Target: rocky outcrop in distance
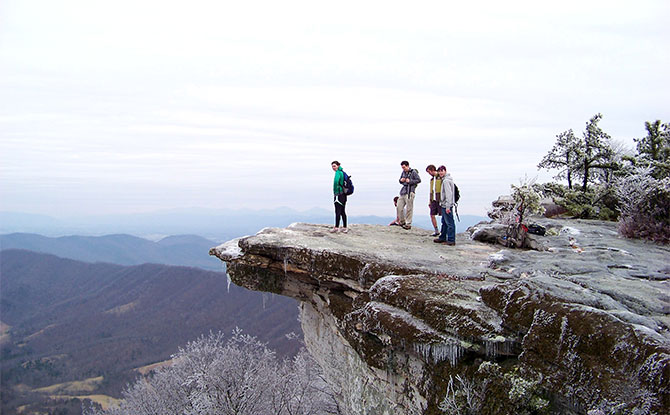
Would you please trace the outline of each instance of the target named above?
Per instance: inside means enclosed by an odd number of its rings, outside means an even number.
[[[352,225],[348,234],[330,233],[328,226],[298,223],[283,229],[267,228],[255,235],[230,241],[209,251],[227,263],[229,275],[236,284],[250,289],[275,293],[299,299],[305,344],[324,369],[327,379],[335,390],[342,410],[348,414],[438,414],[445,413],[518,414],[529,413],[593,414],[623,413],[652,414],[667,413],[670,403],[670,247],[620,238],[613,223],[537,218],[554,236],[535,237],[538,250],[511,250],[473,240],[468,233],[457,235],[456,247],[434,243],[426,230],[370,225]],[[485,232],[490,225],[481,224],[469,233]]]

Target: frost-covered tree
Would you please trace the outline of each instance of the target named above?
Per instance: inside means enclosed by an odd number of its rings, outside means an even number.
[[[574,176],[574,171],[576,167],[579,145],[579,140],[575,137],[572,128],[557,135],[557,139],[555,145],[537,166],[541,169],[559,169],[559,173],[554,178],[558,180],[566,179],[568,184],[568,188],[572,190],[572,180]]]
[[[670,176],[670,123],[663,124],[659,119],[654,122],[645,121],[645,128],[647,131],[647,136],[639,139],[634,139],[637,144],[637,150],[638,154],[635,160],[637,165],[644,166],[648,166],[652,168],[652,176],[658,179]]]
[[[582,179],[581,191],[586,192],[589,184],[600,183],[609,184],[614,180],[614,172],[620,169],[621,150],[612,142],[610,136],[597,125],[602,118],[602,114],[596,114],[587,123],[581,138],[577,138],[571,129],[559,134],[553,147],[538,165],[538,168],[553,169],[560,169],[556,179],[566,179],[568,183],[568,189],[573,189],[573,180]]]
[[[497,212],[500,216],[499,221],[507,226],[505,237],[497,241],[503,245],[516,248],[527,247],[526,238],[528,229],[525,222],[529,215],[534,214],[540,214],[544,213],[544,208],[541,204],[541,196],[534,187],[535,179],[530,179],[526,178],[520,180],[519,186],[511,185],[512,195],[512,203],[508,204],[504,211]]]
[[[589,183],[594,182],[597,177],[597,170],[612,170],[618,168],[614,162],[614,152],[610,140],[610,136],[597,125],[602,118],[602,114],[595,114],[586,124],[586,128],[583,133],[583,137],[578,146],[577,157],[575,167],[575,173],[582,178],[582,191],[587,191]]]
[[[473,415],[480,414],[485,398],[484,394],[487,384],[477,384],[471,379],[460,375],[456,375],[454,383],[454,377],[450,376],[445,396],[438,407],[442,413],[450,415]]]
[[[549,413],[549,400],[544,397],[544,393],[540,386],[540,381],[529,374],[524,378],[516,368],[506,372],[499,364],[485,361],[481,363],[474,374],[467,378],[464,374],[459,374],[454,377],[450,376],[445,395],[437,408],[445,415],[473,415],[507,413],[518,415],[541,415]]]
[[[315,415],[339,413],[331,391],[323,380],[320,368],[304,349],[293,359],[280,361],[273,352],[255,338],[236,330],[228,340],[220,333],[202,337],[190,343],[173,356],[173,364],[158,370],[148,378],[139,380],[125,390],[120,404],[105,411],[90,408],[85,411],[86,415],[264,415]]]
[[[528,215],[535,214],[540,214],[544,213],[544,208],[541,204],[541,195],[534,189],[535,179],[530,179],[526,178],[521,180],[519,186],[511,185],[512,193],[512,197],[515,203],[513,213],[518,223],[522,224]]]
[[[617,178],[626,173],[624,167],[624,160],[631,157],[630,152],[623,143],[612,140],[610,136],[601,129],[598,124],[602,118],[602,114],[596,114],[586,124],[582,137],[578,138],[569,130],[558,135],[556,143],[550,152],[543,159],[537,167],[549,169],[556,168],[560,172],[554,179],[568,179],[567,189],[564,185],[545,186],[544,195],[550,197],[570,215],[582,218],[600,218],[606,220],[612,220],[618,218],[618,207],[614,194],[613,185]],[[577,189],[573,186],[574,180],[581,180],[581,185]]]
[[[638,166],[633,173],[619,180],[616,187],[620,205],[621,215],[619,223],[619,230],[625,237],[647,239],[663,243],[670,243],[670,176],[659,179],[654,178],[652,174],[653,170],[651,166],[643,167]]]
[[[332,396],[332,392],[323,378],[321,370],[312,357],[303,349],[295,358],[282,362],[277,378],[279,382],[275,383],[272,405],[272,414],[304,415],[315,414],[338,414],[337,406]]]

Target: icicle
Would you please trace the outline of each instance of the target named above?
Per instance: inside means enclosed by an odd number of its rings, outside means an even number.
[[[266,309],[266,305],[267,297],[266,293],[263,293],[262,296],[262,305],[264,311]]]
[[[232,280],[231,279],[230,275],[227,273],[226,272],[227,284],[227,292],[230,293],[230,288]]]
[[[430,344],[422,343],[414,345],[414,350],[419,354],[427,361],[431,361],[434,363],[438,363],[444,361],[448,361],[453,366],[455,366],[463,355],[463,348],[457,344],[451,343],[434,343]]]
[[[510,355],[512,351],[512,342],[507,340],[503,338],[501,342],[499,339],[484,342],[485,346],[486,352],[487,357],[495,358],[501,355]]]
[[[285,276],[287,275],[288,258],[286,257],[284,257],[283,262],[283,268]]]

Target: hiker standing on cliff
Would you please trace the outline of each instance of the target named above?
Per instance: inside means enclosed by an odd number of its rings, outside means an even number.
[[[397,205],[397,215],[399,223],[404,229],[411,229],[411,225],[413,216],[413,206],[416,186],[422,181],[416,169],[411,169],[408,161],[402,161],[401,164],[402,172],[399,181],[402,186],[401,188]]]
[[[345,208],[347,200],[347,196],[344,189],[344,172],[338,161],[334,161],[330,164],[335,173],[333,185],[335,216],[335,225],[330,232],[339,232],[348,233],[347,224],[347,218]],[[339,227],[341,218],[343,226],[341,230]]]
[[[440,233],[437,226],[436,215],[441,215],[441,210],[439,202],[440,197],[442,180],[437,171],[435,165],[431,164],[426,167],[426,172],[431,176],[429,192],[429,208],[431,221],[434,228],[434,233],[430,236],[437,237]]]
[[[440,204],[442,217],[441,230],[440,236],[433,241],[436,243],[443,243],[451,246],[455,245],[455,226],[453,212],[453,207],[455,203],[455,193],[454,182],[450,174],[447,174],[446,167],[442,165],[438,169],[438,173],[442,180],[440,196]]]

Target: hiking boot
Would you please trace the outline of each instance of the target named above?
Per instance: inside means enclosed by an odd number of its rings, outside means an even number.
[[[455,242],[453,241],[445,241],[446,244],[450,246],[454,246],[455,244]]]
[[[440,235],[440,232],[436,230],[433,234],[432,234],[429,236],[436,237]]]
[[[439,239],[441,238],[437,238],[433,240],[434,243],[445,244],[448,242],[445,240]]]
[[[329,232],[333,233],[337,233],[339,229],[338,227],[333,227]]]
[[[406,230],[410,230],[411,229],[411,225],[402,225],[402,228]]]
[[[348,233],[348,228],[341,228],[340,231],[342,233]]]

